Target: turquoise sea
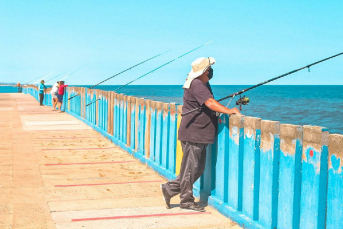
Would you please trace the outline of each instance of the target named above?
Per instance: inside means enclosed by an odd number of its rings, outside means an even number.
[[[334,133],[343,134],[343,85],[337,86],[292,86],[284,85],[280,86],[270,85],[265,85],[244,93],[250,100],[249,105],[243,106],[242,114],[249,116],[259,117],[265,120],[272,120],[290,124],[323,126],[329,128],[330,133]],[[182,104],[183,89],[181,85],[164,86],[148,86],[144,85],[134,86],[129,85],[116,92],[138,97],[142,97],[157,101],[170,102],[174,102],[178,104]],[[233,85],[223,86],[213,85],[212,87],[215,99],[219,99],[235,92],[250,87],[247,85]],[[99,85],[95,89],[111,91],[117,89],[119,85]],[[229,107],[233,107],[237,98],[234,98],[231,102]],[[230,99],[221,102],[226,106]],[[83,87],[90,87],[86,85]]]

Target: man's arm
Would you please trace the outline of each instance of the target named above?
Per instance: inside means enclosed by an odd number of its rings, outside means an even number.
[[[207,107],[212,110],[220,113],[230,114],[228,115],[235,114],[240,115],[240,111],[235,107],[235,108],[230,109],[222,105],[214,99],[213,98],[209,98],[205,103],[206,107]]]

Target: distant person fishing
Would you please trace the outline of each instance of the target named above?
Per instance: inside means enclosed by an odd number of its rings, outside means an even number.
[[[43,80],[41,80],[41,82],[38,87],[39,94],[40,106],[43,106],[44,96],[45,98],[46,87],[44,83],[46,82]]]
[[[52,88],[50,94],[51,92],[52,101],[53,111],[56,111],[56,107],[58,102],[58,95],[59,85],[59,81],[55,83]]]
[[[63,97],[65,92],[65,88],[69,86],[67,85],[66,84],[65,86],[64,81],[59,81],[58,93],[57,95],[58,101],[57,105],[59,112],[60,113],[64,111],[62,111]]]

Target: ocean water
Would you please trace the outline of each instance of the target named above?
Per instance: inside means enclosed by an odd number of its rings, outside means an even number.
[[[249,105],[243,106],[241,113],[247,116],[259,117],[265,120],[279,121],[282,123],[301,125],[312,125],[325,127],[329,128],[329,133],[343,134],[343,85],[337,86],[296,86],[284,85],[280,86],[270,85],[264,85],[247,92],[245,94],[250,100]],[[128,95],[150,99],[157,101],[170,102],[174,102],[177,104],[182,104],[183,91],[182,86],[175,85],[169,86],[148,86],[144,85],[134,86],[129,85],[116,92]],[[215,99],[219,99],[235,92],[250,87],[246,85],[224,85],[226,86],[213,85],[212,87]],[[112,91],[118,88],[118,85],[101,85],[94,88],[101,90]],[[236,106],[235,103],[238,98],[234,98],[229,105],[230,108]],[[230,99],[220,102],[226,106]]]

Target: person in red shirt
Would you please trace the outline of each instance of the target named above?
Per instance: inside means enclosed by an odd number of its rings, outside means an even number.
[[[57,107],[59,110],[59,112],[64,112],[60,109],[62,108],[63,98],[64,93],[65,89],[65,87],[69,86],[67,85],[66,84],[65,86],[64,81],[60,81],[59,84],[58,92],[57,96],[58,100]]]

